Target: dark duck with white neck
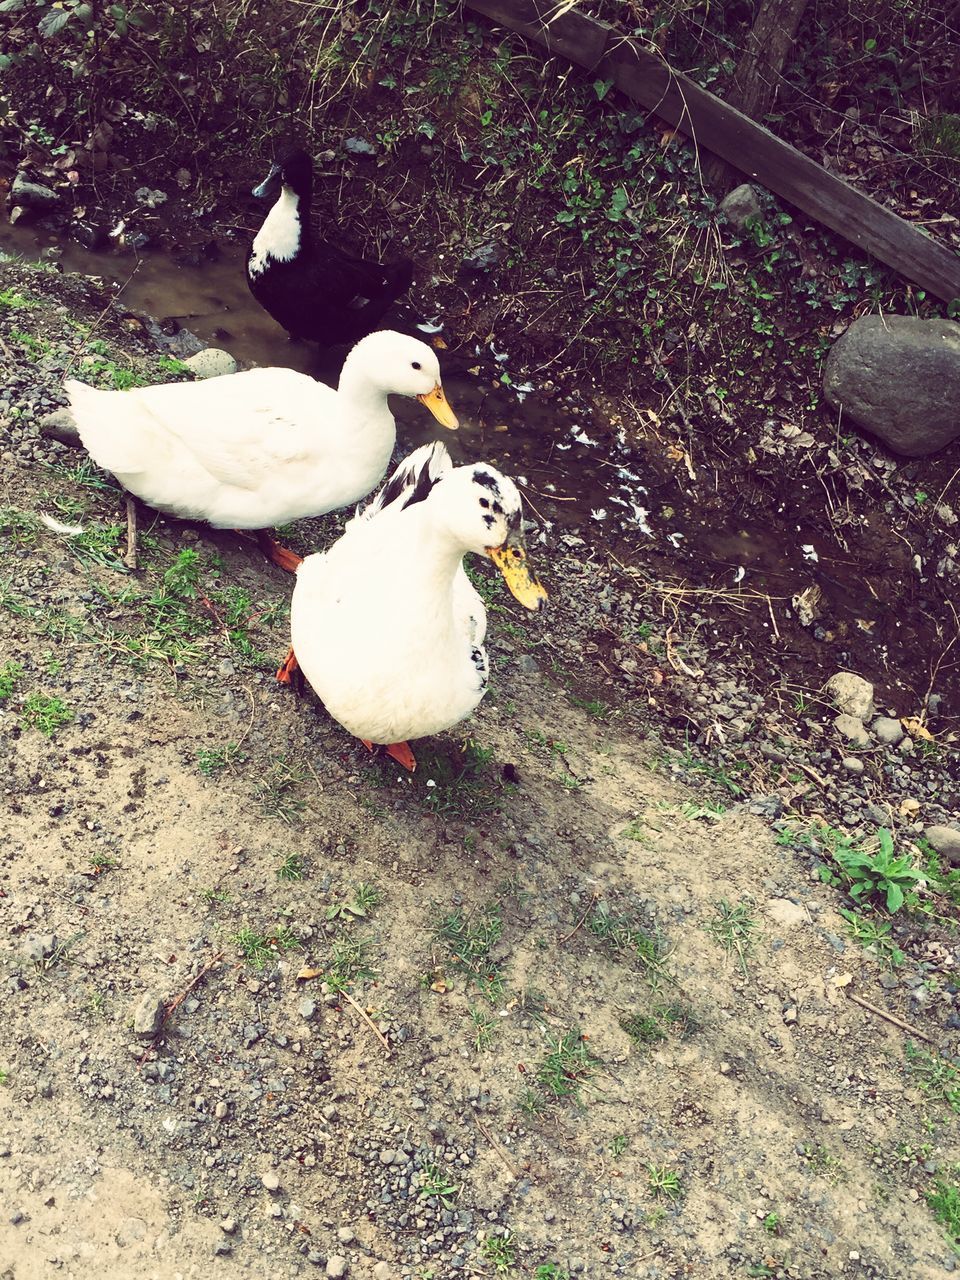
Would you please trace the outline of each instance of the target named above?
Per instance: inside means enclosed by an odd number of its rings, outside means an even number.
[[[412,264],[405,259],[392,266],[349,256],[328,240],[313,238],[310,223],[313,173],[311,159],[303,150],[294,150],[273,166],[266,179],[252,193],[262,199],[278,195],[251,247],[247,262],[247,279],[255,300],[295,339],[313,340],[323,346],[354,343],[375,329],[391,304],[406,291],[412,281]]]

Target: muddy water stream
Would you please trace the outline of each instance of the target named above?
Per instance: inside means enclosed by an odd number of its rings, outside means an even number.
[[[662,441],[626,438],[624,428],[598,412],[591,398],[598,388],[570,395],[549,385],[531,388],[496,343],[442,351],[444,385],[462,423],[456,435],[438,429],[417,405],[396,399],[401,453],[429,439],[443,438],[457,463],[483,458],[519,479],[535,513],[565,531],[564,554],[581,554],[578,534],[628,566],[644,566],[644,576],[684,582],[702,590],[743,596],[743,610],[702,593],[686,601],[710,617],[714,637],[736,648],[746,642],[768,673],[792,686],[816,687],[837,666],[853,666],[885,688],[893,705],[906,714],[926,687],[930,657],[939,647],[921,603],[912,611],[907,601],[917,590],[904,557],[890,557],[879,544],[875,564],[839,553],[836,541],[807,526],[802,516],[814,499],[786,490],[775,520],[751,519],[748,504],[729,492],[738,475],[695,472],[693,458],[665,460]],[[185,262],[168,253],[93,253],[28,228],[0,228],[0,251],[33,259],[54,248],[62,270],[97,276],[122,287],[119,303],[135,315],[154,317],[169,334],[173,354],[187,354],[198,345],[222,346],[243,364],[288,366],[335,383],[343,352],[319,359],[313,344],[295,344],[255,302],[246,288],[241,245],[221,245],[213,257]],[[790,599],[810,587],[820,590],[826,630],[799,626]],[[415,333],[419,316],[405,307],[383,323]],[[650,617],[655,618],[665,598],[653,594]],[[194,334],[201,343],[182,348]]]

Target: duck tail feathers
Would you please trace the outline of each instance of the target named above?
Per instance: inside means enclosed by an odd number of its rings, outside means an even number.
[[[70,410],[75,422],[79,440],[99,467],[118,475],[140,470],[143,445],[138,432],[132,430],[130,423],[130,410],[134,401],[128,400],[135,392],[120,392],[93,387],[74,379],[64,381],[64,389],[70,400]]]
[[[453,468],[452,460],[446,447],[440,440],[420,447],[400,463],[382,489],[355,518],[347,527],[359,521],[367,522],[388,507],[401,510],[424,500],[443,476]]]

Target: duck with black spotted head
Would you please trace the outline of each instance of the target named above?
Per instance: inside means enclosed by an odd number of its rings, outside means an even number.
[[[333,718],[364,743],[386,745],[389,754],[412,770],[416,763],[407,740],[444,731],[472,713],[487,691],[487,658],[483,646],[488,621],[483,601],[464,573],[463,560],[468,551],[489,557],[498,567],[514,597],[529,610],[540,610],[548,594],[530,573],[523,543],[520,494],[512,480],[485,462],[455,468],[440,442],[419,449],[405,461],[380,493],[327,552],[307,557],[299,568],[291,609],[292,650],[277,677],[287,683],[297,665]]]

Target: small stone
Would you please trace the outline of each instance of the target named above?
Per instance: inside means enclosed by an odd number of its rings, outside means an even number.
[[[164,1004],[155,992],[148,991],[142,997],[135,1009],[133,1015],[134,1032],[139,1036],[146,1038],[153,1038],[160,1030],[163,1022]]]
[[[216,1103],[214,1110],[214,1114],[217,1119],[225,1119],[229,1113],[229,1104],[221,1100]]]
[[[311,998],[302,998],[298,1004],[298,1012],[300,1017],[305,1021],[309,1021],[313,1018],[316,1011],[316,1004]]]
[[[860,718],[847,713],[842,713],[835,718],[834,725],[838,733],[858,746],[867,746],[870,742],[870,737]]]
[[[232,1255],[233,1247],[229,1241],[221,1239],[216,1242],[213,1249],[214,1256],[228,1256]]]
[[[899,720],[891,717],[881,716],[874,720],[871,725],[871,730],[879,742],[885,745],[897,746],[904,737],[904,731]]]
[[[347,1275],[349,1265],[347,1260],[344,1256],[335,1254],[328,1257],[326,1267],[326,1275],[336,1280]]]
[[[864,774],[864,762],[856,757],[843,757],[841,763],[843,768],[848,772],[857,775]]]
[[[396,1152],[392,1149],[384,1149],[379,1152],[379,1162],[385,1166],[389,1166],[394,1163]]]
[[[337,1233],[338,1241],[344,1245],[350,1245],[357,1239],[352,1229],[348,1227],[338,1229]]]
[[[960,866],[960,831],[944,825],[932,825],[924,829],[924,836],[937,853],[943,856],[952,866]]]
[[[80,446],[80,440],[75,420],[71,411],[67,407],[46,415],[40,419],[39,425],[40,433],[45,437],[54,439],[71,446]]]
[[[788,899],[780,898],[771,898],[766,905],[767,912],[775,922],[786,928],[792,927],[809,921],[809,913],[805,907]]]
[[[372,156],[376,154],[376,147],[366,140],[356,137],[350,137],[345,140],[344,145],[346,151],[352,155]]]
[[[120,1224],[115,1238],[117,1245],[122,1249],[145,1239],[147,1231],[147,1224],[145,1220],[137,1217],[130,1217],[124,1219]]]
[[[101,250],[107,245],[109,235],[107,226],[96,221],[85,219],[77,219],[70,225],[70,231],[73,239],[83,247],[94,252]]]
[[[141,206],[153,209],[164,203],[168,200],[167,194],[161,190],[157,189],[151,189],[147,187],[140,187],[134,193],[134,198]]]
[[[391,1270],[389,1265],[386,1261],[381,1261],[376,1264],[373,1269],[373,1280],[391,1280]]]
[[[743,183],[732,190],[720,203],[720,208],[730,223],[738,230],[744,230],[752,220],[762,216],[762,207],[756,190],[750,183]]]
[[[26,936],[20,948],[20,955],[24,960],[38,965],[53,955],[57,946],[57,936],[53,934],[45,934],[31,933]]]
[[[183,361],[197,379],[204,379],[236,373],[238,367],[235,359],[230,353],[220,349],[210,347],[198,352]]]
[[[220,1228],[226,1235],[233,1235],[237,1228],[237,1221],[231,1218],[224,1218],[220,1224]]]
[[[504,259],[507,251],[504,243],[499,240],[490,240],[476,246],[461,260],[461,268],[467,271],[478,273],[487,272],[500,265]]]
[[[874,711],[873,696],[874,692],[873,685],[855,673],[841,671],[834,674],[826,683],[826,691],[832,696],[834,703],[840,712],[863,721],[869,718]]]
[[[280,1187],[280,1180],[277,1174],[271,1170],[263,1174],[261,1178],[262,1184],[269,1192],[276,1193]]]

